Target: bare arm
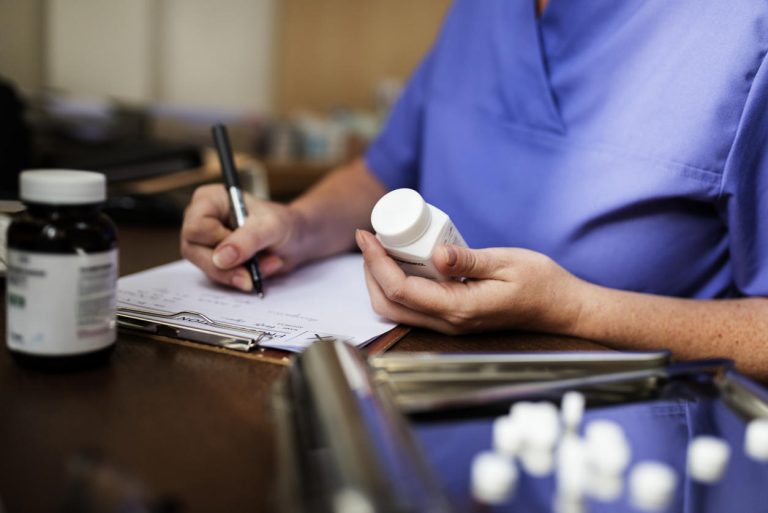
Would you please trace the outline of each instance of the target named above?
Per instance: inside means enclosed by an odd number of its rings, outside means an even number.
[[[768,382],[768,298],[757,297],[736,299],[700,300],[674,298],[605,288],[575,277],[543,254],[517,248],[494,248],[475,250],[450,246],[434,253],[435,264],[445,275],[472,278],[465,281],[438,282],[406,275],[386,254],[376,238],[369,233],[360,231],[357,239],[365,258],[366,277],[374,308],[378,313],[395,321],[426,327],[446,333],[461,333],[516,328],[568,335],[597,341],[619,349],[669,349],[679,358],[729,357],[735,360],[740,371]]]
[[[388,191],[374,176],[367,167],[365,161],[361,158],[335,170],[306,193],[291,203],[289,207],[298,213],[301,219],[299,236],[303,251],[314,259],[351,249],[355,246],[355,228],[370,229],[370,213],[377,200]]]
[[[640,349],[669,348],[679,358],[694,358],[724,356],[733,358],[743,372],[768,382],[768,299],[760,297],[724,300],[698,300],[674,298],[614,290],[582,282],[580,311],[568,334],[603,342],[620,349]]]

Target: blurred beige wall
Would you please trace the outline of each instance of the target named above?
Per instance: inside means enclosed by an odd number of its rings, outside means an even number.
[[[276,0],[164,0],[161,4],[162,29],[159,33],[158,49],[161,53],[158,72],[159,81],[157,99],[164,103],[200,107],[215,107],[227,109],[243,109],[260,112],[272,110],[273,82],[275,7]]]
[[[105,96],[131,103],[156,103],[181,107],[284,114],[302,108],[324,111],[338,105],[360,108],[372,108],[373,91],[382,81],[392,78],[404,81],[432,42],[449,0],[0,0],[0,73],[8,76],[26,90],[35,91],[48,87],[79,96]]]
[[[49,0],[46,21],[46,67],[47,85],[57,90],[80,95],[113,97],[128,102],[141,103],[152,99],[151,53],[154,49],[152,29],[153,0]]]
[[[20,88],[29,92],[34,92],[39,90],[44,81],[43,64],[43,0],[0,0],[0,74],[12,80]]]
[[[403,82],[426,53],[434,40],[450,0],[280,0],[278,59],[277,63],[277,109],[282,112],[289,112],[298,106],[324,111],[342,104],[349,107],[370,109],[374,102],[374,91],[382,82],[391,79]]]
[[[47,65],[48,85],[57,89],[78,94],[108,96],[134,103],[156,102],[191,107],[255,110],[269,110],[271,99],[271,71],[273,51],[274,0],[77,0],[48,0],[47,29]]]

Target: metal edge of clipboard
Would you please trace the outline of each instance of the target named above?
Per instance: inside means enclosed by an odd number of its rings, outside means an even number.
[[[396,354],[380,355],[369,359],[370,368],[378,381],[386,385],[397,398],[402,408],[413,413],[475,405],[484,406],[509,393],[517,396],[550,390],[553,383],[560,383],[564,386],[588,385],[587,381],[597,376],[622,376],[627,379],[635,376],[638,382],[629,386],[626,381],[601,379],[594,385],[600,387],[601,397],[612,395],[625,395],[630,388],[638,394],[654,387],[658,378],[657,371],[666,368],[671,359],[671,352],[660,351],[625,352],[584,351],[572,352],[456,353],[415,353],[406,357]]]
[[[715,383],[723,401],[730,409],[748,420],[759,418],[768,418],[768,391],[763,386],[759,385],[745,376],[731,369],[729,369],[717,378]]]
[[[169,319],[157,320],[150,320],[145,317],[155,315],[151,311],[141,312],[137,309],[131,308],[118,307],[117,314],[117,323],[119,327],[154,335],[183,339],[232,350],[243,352],[249,352],[258,346],[258,340],[250,337],[241,337],[233,335],[226,335],[209,329],[193,327],[175,323]]]
[[[173,318],[184,313],[163,314],[164,319],[148,319],[148,317],[157,317],[161,313],[133,307],[117,307],[117,324],[120,328],[147,335],[167,338],[174,343],[212,350],[218,352],[222,351],[227,352],[233,351],[240,356],[246,357],[280,365],[289,365],[293,353],[287,350],[265,347],[260,344],[261,337],[252,338],[244,336],[226,335],[214,330],[184,325],[173,322]],[[388,350],[410,331],[410,327],[398,325],[364,344],[363,348],[367,354],[374,355]],[[206,317],[196,312],[187,312],[193,315],[206,319]]]
[[[578,376],[566,376],[560,379],[548,379],[469,387],[464,390],[452,390],[445,388],[446,381],[434,383],[440,387],[398,391],[396,386],[417,373],[403,372],[405,378],[398,380],[397,375],[402,369],[391,372],[388,376],[382,361],[390,359],[389,356],[377,357],[371,368],[372,372],[379,373],[378,381],[388,385],[402,411],[407,415],[446,410],[479,407],[495,403],[518,400],[533,397],[555,396],[570,390],[609,385],[635,383],[639,386],[653,386],[660,382],[677,379],[692,379],[704,375],[709,376],[726,406],[739,415],[749,420],[760,417],[768,417],[768,391],[736,371],[732,360],[716,358],[670,363],[656,357],[651,353],[628,353],[628,362],[648,363],[646,368],[627,368]],[[516,355],[498,355],[486,354],[474,359],[474,363],[488,363],[495,357],[512,364],[519,363]],[[577,363],[575,358],[558,359],[565,354],[555,353],[545,359],[560,363]],[[434,365],[440,365],[441,355],[434,354],[427,358]],[[461,360],[460,356],[448,355],[446,361],[449,365]],[[418,367],[413,360],[407,369],[411,370]],[[538,361],[536,357],[528,359],[523,355],[522,361]],[[622,362],[620,357],[615,362]]]

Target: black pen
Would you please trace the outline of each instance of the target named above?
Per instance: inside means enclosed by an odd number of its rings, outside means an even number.
[[[248,215],[234,162],[226,127],[222,124],[217,124],[212,127],[212,133],[220,162],[222,174],[237,228],[242,228]],[[255,291],[260,297],[264,297],[262,281],[257,256],[255,255],[246,262],[246,267],[249,269]]]

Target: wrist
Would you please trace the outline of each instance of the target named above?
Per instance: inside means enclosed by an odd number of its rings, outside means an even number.
[[[559,334],[575,337],[584,337],[585,332],[584,327],[590,315],[590,309],[589,305],[593,303],[594,296],[599,294],[599,287],[570,274],[567,286],[561,295],[560,293],[556,299],[557,308],[561,314],[558,319],[558,323],[555,330]]]
[[[295,256],[297,263],[302,263],[312,259],[314,255],[312,237],[313,230],[310,225],[310,221],[311,217],[299,206],[291,204],[286,206],[286,211],[289,218],[291,245],[293,249],[291,251]]]

